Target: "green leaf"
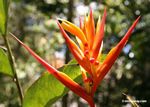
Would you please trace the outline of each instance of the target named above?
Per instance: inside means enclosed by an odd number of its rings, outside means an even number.
[[[9,0],[0,0],[0,34],[5,35],[6,33],[7,24],[8,10],[8,6],[9,2],[8,4]]]
[[[25,95],[23,103],[23,107],[49,107],[51,105],[60,98],[65,95],[68,91],[68,89],[50,74],[47,72],[46,72],[28,89]],[[75,61],[71,61],[70,63],[58,70],[62,72],[63,72],[73,79],[74,80],[78,82],[81,82],[81,75],[80,68]]]
[[[12,72],[10,64],[7,56],[3,50],[3,49],[0,48],[0,73],[7,74],[5,75],[13,76],[13,72]]]

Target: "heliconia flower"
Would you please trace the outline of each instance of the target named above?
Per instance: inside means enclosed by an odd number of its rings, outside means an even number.
[[[92,9],[90,9],[90,13],[87,18],[86,16],[83,22],[80,17],[80,28],[70,22],[63,19],[58,19],[58,24],[62,34],[65,39],[68,46],[70,50],[82,68],[82,75],[85,88],[87,92],[93,96],[98,86],[106,74],[107,74],[111,67],[112,66],[119,55],[122,49],[128,40],[133,30],[138,22],[140,18],[140,16],[138,17],[129,29],[125,35],[119,43],[112,49],[110,51],[103,62],[101,64],[100,62],[102,47],[103,45],[104,29],[106,17],[106,8],[104,11],[101,21],[99,17],[96,28],[95,30],[95,25],[93,16]],[[69,37],[65,31],[66,31],[75,36],[77,40],[78,44],[77,44]],[[87,77],[87,73],[89,74]],[[79,47],[78,45],[79,43]]]
[[[87,18],[86,16],[83,22],[80,18],[80,28],[68,21],[66,20],[60,19],[59,18],[57,22],[61,32],[71,52],[81,67],[82,76],[83,82],[83,86],[77,83],[64,73],[60,72],[50,65],[26,45],[18,39],[12,34],[11,34],[28,52],[40,63],[47,69],[50,74],[51,74],[62,83],[72,91],[81,97],[89,103],[90,107],[95,107],[93,99],[94,94],[98,86],[104,77],[108,72],[115,61],[119,55],[122,49],[128,40],[133,30],[138,22],[140,18],[140,16],[136,19],[123,38],[114,48],[110,50],[110,51],[103,62],[102,63],[98,62],[101,57],[101,53],[103,44],[104,31],[104,27],[106,18],[106,10],[105,8],[104,13],[102,19],[99,18],[97,23],[96,30],[93,16],[92,9],[90,9],[90,13]],[[69,37],[65,31],[69,32],[70,33],[76,37],[78,44],[77,44]]]
[[[84,24],[80,19],[80,28],[79,28],[70,22],[67,21],[62,19],[58,19],[58,24],[63,35],[72,53],[80,65],[93,77],[97,77],[95,70],[94,71],[92,70],[96,68],[92,66],[99,65],[98,57],[99,53],[101,53],[100,47],[102,46],[102,42],[104,34],[104,28],[106,16],[106,9],[105,9],[103,17],[102,16],[102,20],[100,23],[100,17],[97,24],[96,32],[95,29],[94,19],[93,17],[92,10],[90,10],[90,13],[88,17],[85,17]],[[65,30],[77,37],[77,40],[79,44],[80,48],[73,42],[65,32]],[[76,47],[77,48],[72,48],[72,47]],[[74,46],[71,46],[72,45]]]

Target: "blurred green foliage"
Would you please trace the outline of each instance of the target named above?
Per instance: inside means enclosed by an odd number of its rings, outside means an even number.
[[[8,13],[7,15],[8,11],[9,0],[0,0],[0,34],[4,36],[6,34],[7,24],[7,19]]]
[[[127,99],[121,93],[125,93],[133,97],[137,100],[146,100],[146,102],[137,104],[140,106],[145,107],[150,107],[150,86],[149,82],[150,74],[150,33],[150,11],[150,1],[148,0],[75,0],[73,8],[74,10],[73,21],[78,25],[79,21],[78,20],[79,16],[86,12],[90,6],[93,8],[95,20],[97,21],[99,15],[102,15],[104,7],[107,6],[107,19],[106,23],[105,32],[103,52],[105,54],[114,46],[122,38],[129,27],[136,18],[141,14],[141,19],[138,25],[134,31],[132,35],[120,56],[112,68],[110,72],[106,77],[101,84],[94,97],[96,102],[97,106],[101,105],[101,107],[124,107],[130,104],[122,101]],[[64,44],[64,41],[56,24],[56,19],[59,17],[67,19],[68,13],[69,11],[67,7],[69,0],[16,0],[12,0],[10,5],[9,18],[8,31],[12,31],[16,36],[17,34],[19,39],[27,44],[41,56],[54,66],[61,64],[58,60],[60,58],[62,63],[65,59],[64,55],[64,51],[66,48]],[[37,63],[33,59],[27,52],[22,49],[20,45],[10,38],[9,37],[13,50],[14,56],[16,60],[16,64],[19,78],[23,87],[24,91],[41,75],[44,70],[44,68]],[[0,105],[8,107],[15,107],[19,106],[17,92],[15,85],[11,82],[11,78],[5,76],[0,74]],[[68,101],[68,106],[73,105],[75,101],[78,105],[83,107],[83,101],[79,98],[71,93]],[[56,104],[61,104],[61,100],[54,104],[54,106],[60,107]],[[3,45],[3,42],[0,37],[0,45]],[[84,12],[81,12],[83,8]]]

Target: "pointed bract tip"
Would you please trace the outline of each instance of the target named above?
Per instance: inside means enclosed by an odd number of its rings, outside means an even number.
[[[108,10],[107,9],[107,7],[104,7],[104,11]]]
[[[104,14],[106,18],[107,12],[107,8],[105,6],[104,10]]]
[[[92,14],[93,13],[92,8],[90,5],[90,14]]]
[[[141,17],[142,16],[138,16],[136,20],[134,22],[132,26],[134,26],[134,28],[139,21]]]
[[[21,44],[24,45],[22,42],[22,41],[19,40],[13,33],[9,32],[9,34]]]
[[[62,19],[58,18],[57,21],[61,24],[63,22]]]
[[[140,21],[138,20],[142,17],[141,16],[137,16],[139,17],[135,20],[138,21]]]

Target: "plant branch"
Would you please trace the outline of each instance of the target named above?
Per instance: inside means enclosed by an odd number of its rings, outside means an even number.
[[[14,75],[14,79],[13,79],[17,87],[19,94],[20,99],[21,101],[21,105],[22,103],[24,94],[23,96],[23,92],[19,81],[18,78],[15,67],[15,61],[14,61],[11,49],[6,35],[3,35],[4,41],[7,49],[8,55],[8,56],[10,63],[11,68]]]

